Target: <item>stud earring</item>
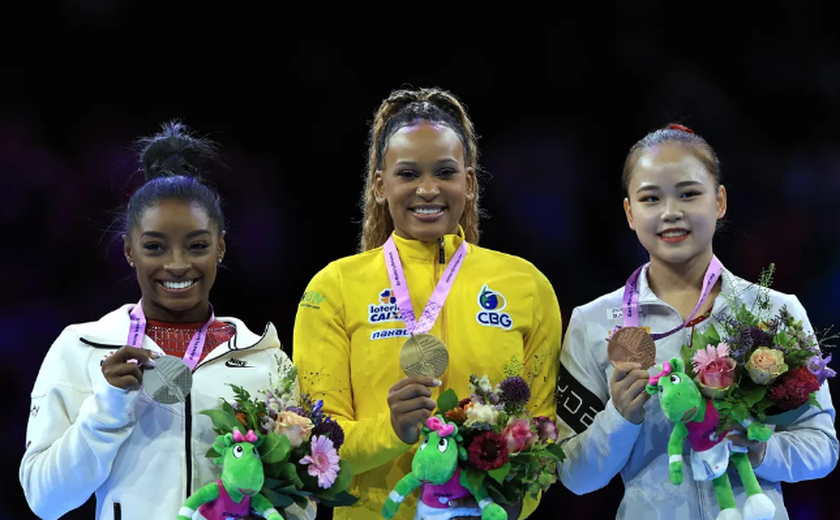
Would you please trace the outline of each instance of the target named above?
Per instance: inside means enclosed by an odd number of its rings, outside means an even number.
[[[134,268],[135,266],[134,262],[132,261],[127,262],[129,263],[130,267]]]

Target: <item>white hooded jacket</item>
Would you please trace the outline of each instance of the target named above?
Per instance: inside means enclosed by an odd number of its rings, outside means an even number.
[[[25,452],[19,471],[20,481],[31,509],[43,520],[56,519],[85,503],[92,494],[97,496],[96,520],[174,519],[188,495],[219,477],[220,468],[205,456],[216,436],[209,418],[198,412],[219,406],[221,397],[233,401],[232,385],[242,386],[254,396],[276,379],[278,361],[288,365],[289,359],[282,351],[274,326],[270,322],[262,336],[255,335],[237,318],[221,318],[217,320],[235,325],[236,333],[230,340],[217,346],[194,368],[192,389],[186,403],[167,405],[156,403],[143,389],[128,391],[111,386],[102,374],[101,363],[106,357],[126,344],[130,323],[129,314],[134,305],[129,303],[104,316],[99,321],[67,326],[46,354],[34,386]],[[293,506],[283,513],[286,518],[314,519],[315,507],[311,505],[305,512]],[[162,353],[161,348],[145,335],[141,348]]]
[[[607,336],[622,319],[623,287],[573,310],[561,354],[560,375],[558,379],[558,427],[567,459],[560,467],[560,477],[565,486],[576,494],[585,494],[606,486],[619,472],[625,485],[625,493],[617,515],[618,520],[714,520],[719,511],[712,483],[694,481],[690,469],[687,442],[684,453],[684,482],[678,487],[669,481],[668,439],[674,425],[664,416],[656,395],[645,404],[645,420],[639,425],[629,422],[617,411],[610,397],[610,383],[614,369],[607,357]],[[832,471],[838,460],[838,443],[834,426],[835,412],[826,381],[816,396],[823,410],[813,406],[792,425],[776,428],[766,447],[765,457],[755,471],[761,487],[777,508],[774,520],[788,519],[782,500],[780,483],[822,478]],[[657,298],[648,285],[646,268],[639,277],[640,325],[649,327],[654,332],[669,331],[684,322],[675,309]],[[696,326],[702,331],[726,313],[729,295],[735,294],[749,306],[756,298],[758,287],[724,270],[721,291],[714,303],[711,317]],[[690,341],[691,329],[687,328],[656,342],[656,366],[680,355],[680,347]],[[796,320],[802,320],[806,331],[813,330],[804,309],[796,297],[769,290],[773,314],[784,305]],[[746,494],[735,469],[730,467],[729,474],[738,507],[743,508]]]

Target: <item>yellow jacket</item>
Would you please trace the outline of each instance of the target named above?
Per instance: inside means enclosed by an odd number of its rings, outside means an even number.
[[[407,336],[391,291],[381,247],[332,262],[313,277],[300,301],[294,329],[294,364],[298,366],[301,391],[324,401],[324,411],[336,418],[345,430],[346,440],[340,451],[341,457],[351,463],[356,474],[349,492],[361,497],[357,505],[336,509],[335,520],[380,520],[383,503],[397,482],[410,471],[414,447],[403,443],[392,429],[387,401],[389,388],[404,377],[399,362],[399,351]],[[521,367],[521,375],[531,384],[532,396],[528,408],[533,414],[555,417],[555,389],[561,340],[561,319],[557,298],[547,278],[529,262],[513,256],[471,245],[443,309],[430,333],[440,338],[449,348],[450,363],[432,397],[435,401],[442,391],[452,387],[461,399],[468,396],[469,375],[487,375],[493,385],[505,378],[505,369]],[[416,317],[422,312],[444,270],[440,260],[440,245],[395,237]],[[444,236],[444,262],[451,258],[463,239],[463,233]],[[412,520],[418,492],[406,498],[395,519]],[[536,501],[526,500],[521,518],[526,518],[536,506]]]

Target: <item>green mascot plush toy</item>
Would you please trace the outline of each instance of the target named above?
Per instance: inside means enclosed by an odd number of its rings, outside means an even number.
[[[423,439],[412,460],[412,472],[401,479],[390,494],[383,507],[382,515],[386,519],[393,518],[405,497],[422,485],[420,500],[418,500],[415,520],[434,520],[438,518],[469,517],[480,516],[482,520],[507,520],[508,516],[504,509],[493,501],[483,483],[478,489],[471,489],[467,481],[466,475],[458,466],[458,460],[467,460],[467,451],[462,444],[463,440],[455,423],[447,423],[444,417],[439,415],[428,418],[422,431]],[[449,506],[450,501],[462,499],[473,496],[480,508],[454,508]]]
[[[664,413],[675,424],[668,443],[670,481],[679,486],[683,480],[683,446],[687,440],[691,448],[691,470],[695,481],[711,480],[720,509],[716,520],[772,520],[776,508],[772,501],[763,493],[755,476],[745,448],[734,446],[726,436],[728,432],[717,432],[719,415],[715,400],[705,398],[692,378],[686,374],[683,361],[679,358],[673,358],[664,364],[660,372],[650,378],[646,391],[652,395],[659,394],[661,407]],[[743,509],[743,515],[737,508],[727,471],[730,459],[736,468],[748,496]],[[748,440],[767,441],[773,432],[764,425],[756,422],[745,421]]]
[[[213,462],[222,465],[221,478],[199,489],[186,500],[178,515],[176,520],[193,520],[196,509],[200,515],[194,518],[204,520],[225,520],[246,517],[251,514],[252,509],[268,520],[283,520],[283,518],[268,500],[259,493],[264,483],[264,468],[257,449],[263,439],[250,430],[244,436],[237,428],[232,432],[218,437],[212,447],[221,455]]]

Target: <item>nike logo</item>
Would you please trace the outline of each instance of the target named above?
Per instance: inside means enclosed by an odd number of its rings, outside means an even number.
[[[229,358],[225,363],[226,367],[237,368],[252,368],[252,366],[247,364],[247,361],[234,358]]]

